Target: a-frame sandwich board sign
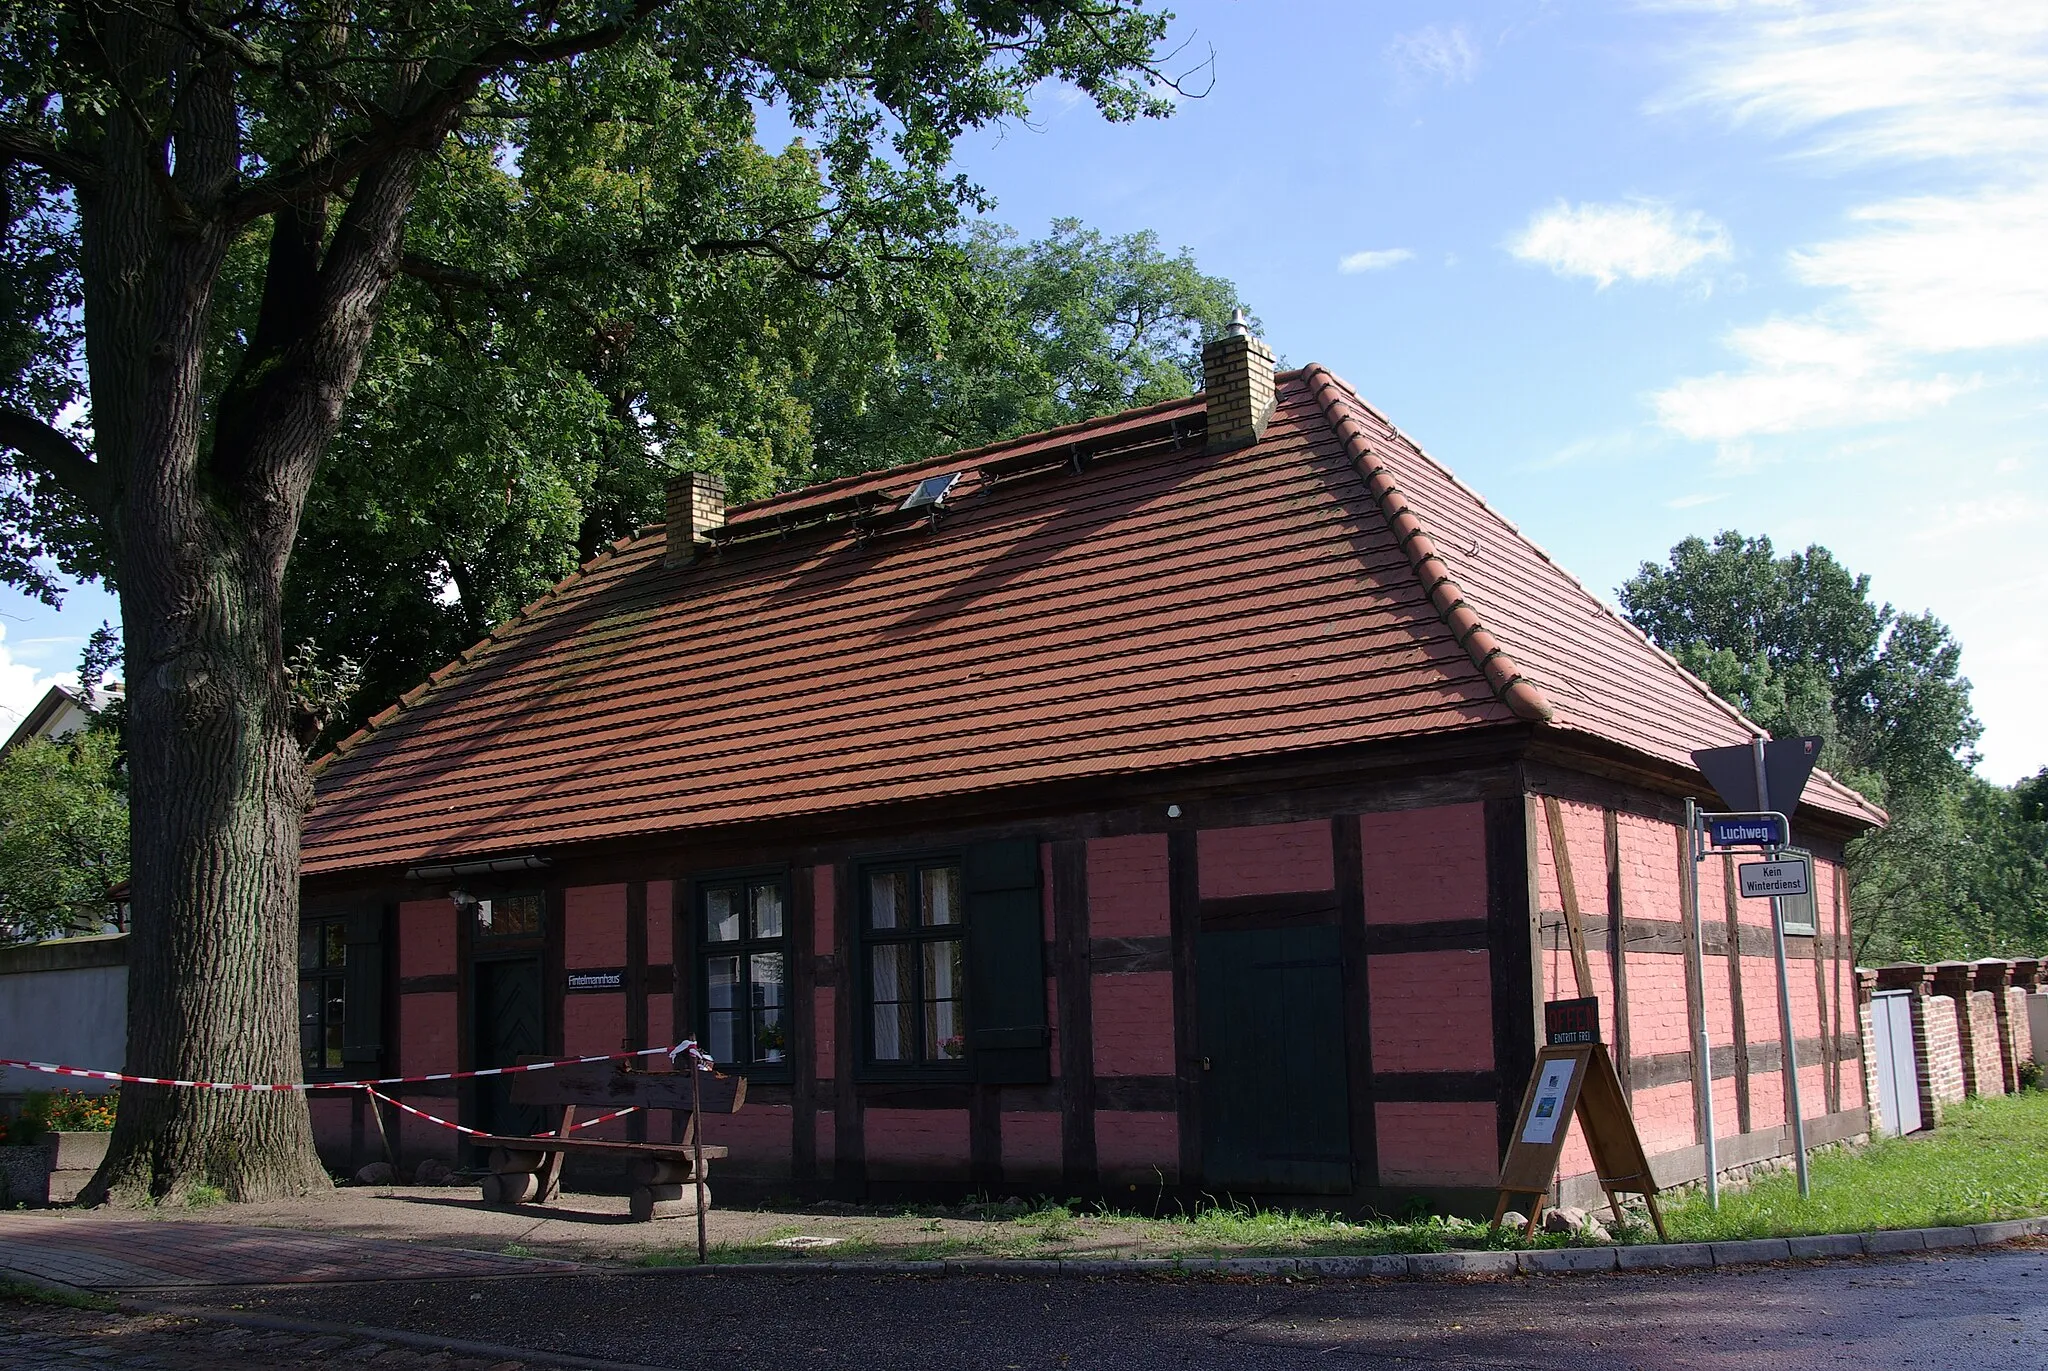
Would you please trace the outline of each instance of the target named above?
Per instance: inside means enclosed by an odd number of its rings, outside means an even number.
[[[1618,1221],[1622,1216],[1619,1195],[1642,1194],[1661,1240],[1666,1232],[1656,1198],[1658,1189],[1611,1057],[1597,1036],[1597,1000],[1587,999],[1546,1004],[1546,1045],[1540,1053],[1503,1164],[1494,1219],[1496,1226],[1517,1199],[1528,1199],[1526,1236],[1533,1236],[1557,1171],[1571,1120],[1576,1116],[1600,1182]]]

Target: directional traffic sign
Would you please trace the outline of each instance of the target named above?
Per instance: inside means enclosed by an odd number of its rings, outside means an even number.
[[[1808,777],[1819,758],[1823,741],[1820,737],[1792,737],[1764,743],[1764,778],[1768,796],[1759,796],[1753,745],[1745,745],[1697,750],[1691,754],[1696,765],[1730,809],[1738,811],[1772,810],[1790,816],[1796,809]]]
[[[1787,843],[1784,821],[1777,814],[1752,814],[1714,817],[1708,823],[1709,840],[1714,847],[1780,847]]]
[[[1810,867],[1804,859],[1792,859],[1738,865],[1741,895],[1745,898],[1765,898],[1809,895],[1811,891]]]

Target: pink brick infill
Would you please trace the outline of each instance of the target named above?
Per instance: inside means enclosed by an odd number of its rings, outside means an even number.
[[[1493,1067],[1490,957],[1484,952],[1458,950],[1372,956],[1368,963],[1372,1059],[1375,1072],[1482,1071]]]
[[[1210,899],[1269,894],[1324,891],[1334,888],[1331,830],[1328,822],[1300,823],[1202,830],[1198,835],[1200,897]]]
[[[1360,822],[1366,920],[1369,925],[1444,921],[1483,918],[1487,912],[1483,806],[1471,804],[1362,815]]]
[[[1170,924],[1167,840],[1164,834],[1146,834],[1123,837],[1091,839],[1087,845],[1087,874],[1090,935],[1094,938],[1167,936]]]

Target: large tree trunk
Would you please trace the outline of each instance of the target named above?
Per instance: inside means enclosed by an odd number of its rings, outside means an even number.
[[[281,1082],[299,1079],[295,983],[299,828],[309,791],[303,758],[293,736],[279,633],[283,555],[274,528],[248,528],[247,501],[219,481],[205,422],[204,367],[211,297],[233,230],[201,219],[180,221],[179,206],[210,203],[236,172],[232,98],[224,79],[147,21],[114,14],[107,50],[143,90],[157,73],[176,72],[184,89],[176,176],[167,194],[160,172],[163,145],[128,119],[109,119],[100,145],[111,174],[79,203],[91,376],[99,462],[118,482],[104,514],[119,550],[129,717],[132,917],[128,977],[128,1070],[135,1074],[229,1082]],[[304,1095],[125,1086],[108,1157],[83,1199],[153,1200],[209,1185],[240,1199],[302,1192],[328,1183],[314,1151]]]
[[[228,1083],[292,1083],[300,1078],[296,975],[300,828],[311,792],[281,638],[283,578],[314,469],[337,425],[389,283],[421,160],[446,129],[436,125],[356,179],[346,212],[330,231],[324,194],[274,210],[261,310],[232,377],[210,402],[205,381],[213,291],[239,224],[218,210],[240,175],[237,111],[228,67],[132,12],[110,6],[103,29],[109,61],[131,90],[177,96],[159,112],[176,131],[174,157],[142,119],[110,116],[98,141],[107,174],[79,200],[87,344],[99,465],[111,478],[100,513],[116,543],[127,669],[133,912],[129,962],[128,1069],[135,1074]],[[290,1195],[325,1186],[304,1094],[126,1086],[107,1158],[82,1198],[152,1200],[211,1186],[238,1200]]]
[[[279,644],[280,584],[264,567],[250,567],[187,491],[175,514],[149,519],[187,552],[168,576],[131,571],[121,587],[128,662],[134,919],[129,958],[128,1063],[135,1074],[234,1082],[282,1082],[300,1079],[296,986],[299,833],[309,789],[302,752],[294,734]],[[313,1147],[305,1095],[126,1086],[109,1155],[88,1197],[145,1200],[211,1186],[238,1200],[299,1194],[328,1184]]]

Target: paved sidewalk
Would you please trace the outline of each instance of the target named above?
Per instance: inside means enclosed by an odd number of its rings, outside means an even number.
[[[239,1228],[215,1223],[43,1213],[0,1213],[0,1270],[89,1290],[189,1288],[223,1285],[410,1281],[575,1272],[584,1268],[572,1262],[534,1260],[455,1248],[276,1228]]]

